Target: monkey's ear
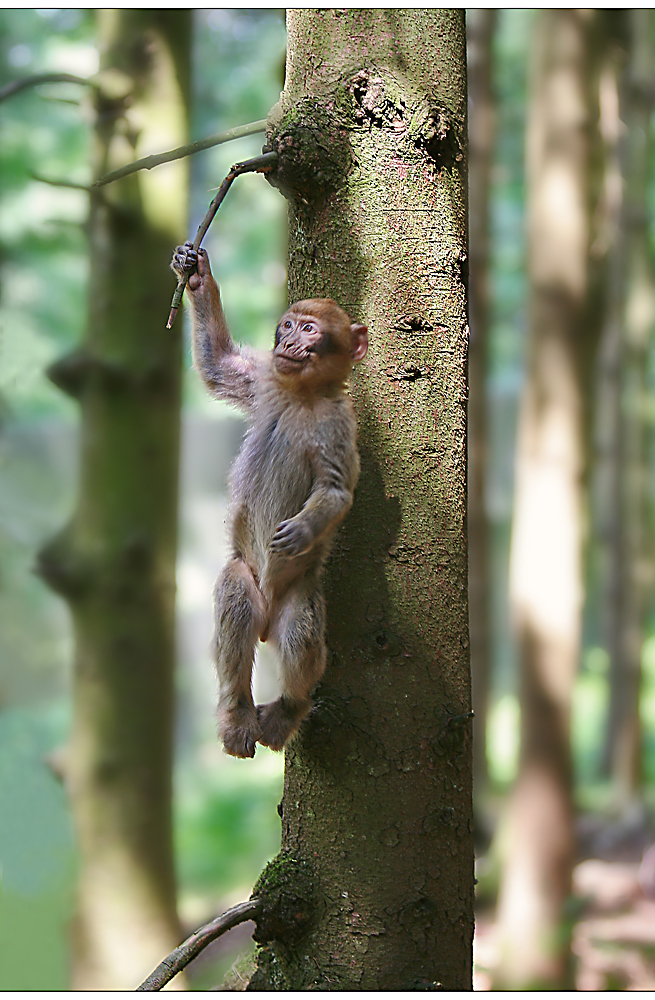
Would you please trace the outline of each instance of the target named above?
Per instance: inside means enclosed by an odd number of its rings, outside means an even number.
[[[351,324],[350,328],[351,334],[351,356],[354,363],[361,361],[366,355],[368,348],[368,331],[366,326],[361,324]]]

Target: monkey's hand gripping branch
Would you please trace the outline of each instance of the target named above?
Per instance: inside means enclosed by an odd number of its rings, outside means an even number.
[[[278,157],[276,152],[267,152],[257,157],[235,164],[227,175],[221,185],[197,231],[191,247],[197,252],[210,225],[229,189],[234,179],[241,174],[249,172],[267,173],[276,167]],[[181,303],[188,276],[180,277],[172,299],[170,312],[167,324],[167,329],[171,329]]]

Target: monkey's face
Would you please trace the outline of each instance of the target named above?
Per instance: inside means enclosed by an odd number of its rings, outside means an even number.
[[[277,373],[297,382],[299,386],[309,388],[313,386],[337,385],[343,383],[355,362],[362,358],[367,348],[362,346],[362,337],[366,339],[366,327],[351,323],[348,316],[330,299],[315,299],[295,303],[282,317],[277,327],[273,354],[274,366]]]
[[[289,311],[282,318],[277,327],[273,354],[275,367],[280,374],[299,374],[305,369],[318,367],[316,362],[329,351],[329,337],[319,319],[307,314],[295,314]]]

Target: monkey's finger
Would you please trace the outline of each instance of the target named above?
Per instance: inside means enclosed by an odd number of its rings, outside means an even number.
[[[287,552],[291,549],[291,545],[283,540],[276,540],[271,542],[270,548],[272,552],[277,553],[283,553]]]
[[[311,546],[311,539],[303,529],[296,523],[291,520],[280,524],[277,529],[270,544],[271,552],[292,556],[300,555],[310,550]]]
[[[202,277],[211,273],[208,255],[204,248],[199,248],[197,252],[197,268],[198,274]]]
[[[174,253],[171,263],[171,268],[177,273],[182,276],[189,276],[197,272],[198,256],[194,250],[183,247],[178,247]]]
[[[271,546],[278,546],[286,544],[292,541],[296,533],[294,525],[288,522],[282,522],[275,531],[271,542]]]
[[[294,539],[288,539],[284,540],[279,540],[270,544],[271,551],[275,554],[290,555],[294,555],[298,554],[297,550],[299,547],[297,543]]]
[[[197,263],[198,258],[198,252],[191,247],[184,246],[177,246],[173,256],[181,262]]]

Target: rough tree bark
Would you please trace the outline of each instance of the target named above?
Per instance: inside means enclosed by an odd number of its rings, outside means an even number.
[[[471,332],[469,349],[468,468],[469,607],[474,721],[473,765],[475,798],[477,804],[487,789],[486,725],[491,667],[491,640],[489,558],[489,528],[485,500],[488,422],[486,381],[487,373],[489,315],[488,274],[489,240],[489,199],[495,118],[492,72],[492,48],[497,12],[491,9],[472,9],[467,14],[469,120],[469,319]]]
[[[40,553],[42,575],[71,605],[76,646],[73,681],[73,724],[64,772],[78,840],[80,864],[73,934],[72,984],[74,989],[132,989],[180,939],[176,914],[171,821],[175,571],[180,383],[180,335],[164,329],[173,281],[166,270],[171,247],[185,228],[185,169],[174,163],[153,174],[142,173],[92,196],[89,226],[91,265],[88,326],[81,348],[52,367],[52,381],[79,400],[82,412],[81,464],[78,507],[69,526]],[[93,167],[94,176],[152,150],[185,141],[190,49],[190,13],[126,9],[98,10],[98,41],[101,57],[95,112]]]
[[[595,311],[599,295],[590,261],[592,208],[594,203],[598,81],[597,12],[590,10],[545,10],[537,17],[527,137],[528,263],[530,286],[530,339],[527,377],[520,418],[511,560],[511,592],[519,650],[521,695],[521,743],[519,769],[507,820],[498,915],[502,938],[502,957],[495,988],[562,988],[570,982],[569,941],[563,908],[570,893],[573,856],[573,822],[570,741],[570,708],[573,683],[578,664],[582,602],[583,487],[593,371],[599,324]]]
[[[270,118],[269,142],[281,155],[276,179],[290,200],[290,299],[332,295],[355,319],[368,323],[372,346],[354,378],[353,395],[359,416],[362,471],[354,508],[338,540],[327,581],[330,662],[311,717],[287,753],[280,856],[265,870],[255,891],[268,902],[255,934],[261,945],[250,990],[345,989],[367,990],[470,989],[473,885],[471,794],[471,722],[468,660],[466,510],[466,133],[465,30],[462,10],[305,9],[288,11],[288,74],[282,100]]]

